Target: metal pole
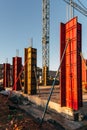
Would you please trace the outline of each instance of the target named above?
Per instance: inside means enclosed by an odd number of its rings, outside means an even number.
[[[63,52],[62,57],[60,63],[60,64],[57,71],[52,85],[49,97],[48,98],[44,111],[43,116],[42,114],[42,118],[40,124],[41,125],[42,125],[45,115],[45,114],[47,110],[50,99],[53,92],[53,91],[55,84],[56,79],[58,74],[59,74],[59,72],[63,59],[68,45],[70,41],[70,39],[68,39],[67,43]]]
[[[70,0],[70,19],[71,19],[73,14],[72,7],[72,0]]]
[[[69,19],[69,5],[67,3],[66,8],[66,16],[68,22]]]

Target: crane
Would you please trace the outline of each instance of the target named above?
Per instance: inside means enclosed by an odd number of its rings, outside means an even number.
[[[49,37],[50,23],[50,0],[42,0],[42,25],[43,29],[42,30],[42,70],[43,82],[45,86],[47,85],[47,81],[49,69]]]

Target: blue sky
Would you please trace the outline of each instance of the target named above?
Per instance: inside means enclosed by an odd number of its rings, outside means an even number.
[[[40,67],[42,67],[42,23],[42,0],[0,0],[0,63],[2,63],[6,62],[6,58],[8,58],[8,62],[12,64],[12,57],[16,56],[16,49],[19,49],[19,56],[21,56],[24,63],[24,48],[29,47],[30,45],[30,39],[33,38],[33,47],[36,48],[37,48],[37,65]],[[50,0],[50,69],[54,70],[58,70],[57,69],[59,65],[60,44],[60,38],[59,34],[60,32],[60,22],[64,22],[64,24],[67,20],[66,15],[66,3],[62,0]],[[83,38],[82,42],[83,54],[86,59],[87,57],[87,18],[81,14],[79,12],[75,11],[75,16],[79,15],[78,16],[78,21],[83,24],[82,25],[83,30],[82,31],[82,38]],[[87,4],[87,2],[86,0],[82,0],[83,4],[84,2],[86,7]]]

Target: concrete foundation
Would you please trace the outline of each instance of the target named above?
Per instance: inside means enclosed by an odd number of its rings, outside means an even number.
[[[48,106],[48,109],[45,116],[44,120],[52,120],[57,122],[61,125],[67,130],[87,130],[87,118],[86,120],[87,116],[87,93],[83,94],[83,107],[78,111],[73,111],[73,110],[66,107],[61,107],[59,103],[60,97],[60,88],[57,86],[55,86],[51,99]],[[38,118],[41,119],[44,111],[44,109],[46,105],[50,90],[51,86],[45,87],[40,86],[37,95],[30,95],[24,94],[24,93],[20,91],[21,92],[14,92],[18,95],[21,95],[28,98],[29,101],[33,103],[33,105],[20,105],[20,108],[24,110],[28,113],[35,117],[37,121]]]

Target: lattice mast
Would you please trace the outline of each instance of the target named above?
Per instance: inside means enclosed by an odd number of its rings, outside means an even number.
[[[47,73],[49,72],[44,72],[44,67],[46,71],[49,71],[49,37],[50,23],[50,0],[42,0],[42,68],[43,70],[42,75],[44,75],[44,73],[48,75]],[[45,79],[47,77],[46,75]]]
[[[43,19],[42,23],[43,21],[42,25],[43,29],[42,36],[42,65],[43,67],[46,66],[49,68],[49,35],[50,21],[50,15],[49,17],[50,13],[49,15],[50,9],[50,0],[43,0],[42,6],[43,10],[42,15],[43,15]]]

